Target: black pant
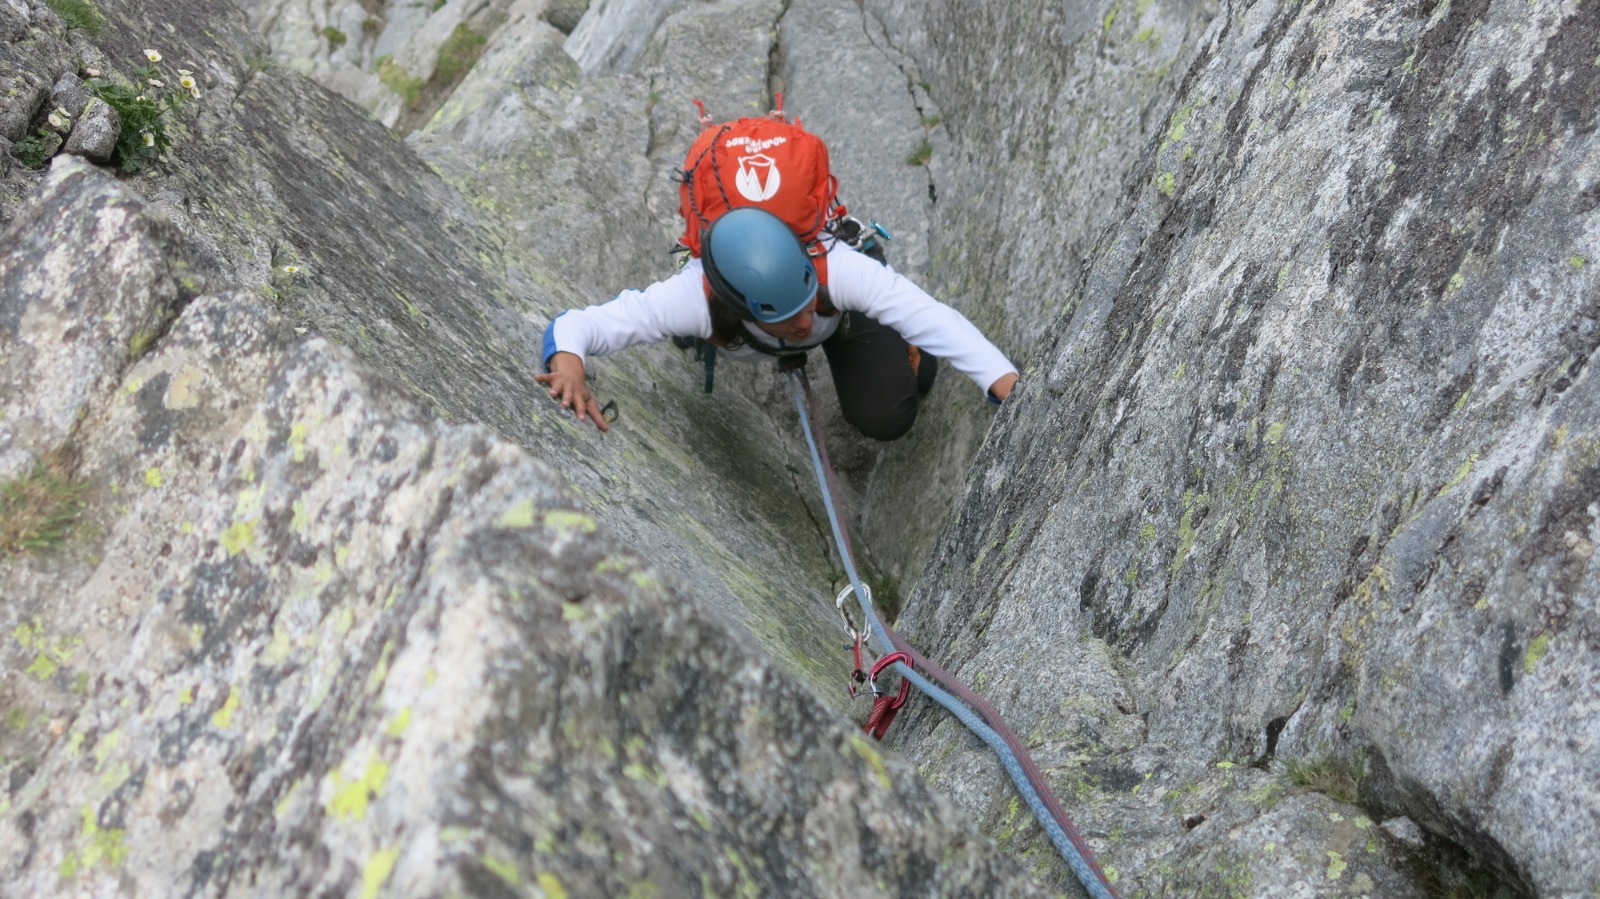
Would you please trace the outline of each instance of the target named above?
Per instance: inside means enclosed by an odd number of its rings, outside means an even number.
[[[867,437],[882,441],[894,440],[904,435],[914,423],[922,397],[930,391],[937,373],[937,359],[930,354],[920,352],[920,366],[913,371],[909,345],[897,332],[860,313],[843,311],[844,318],[835,334],[822,344],[845,420]]]

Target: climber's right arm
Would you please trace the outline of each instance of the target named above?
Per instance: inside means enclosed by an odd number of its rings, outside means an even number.
[[[591,416],[601,430],[607,429],[584,382],[587,357],[606,355],[633,346],[677,336],[710,337],[711,323],[698,260],[693,260],[675,275],[641,290],[625,290],[610,302],[564,312],[551,321],[543,335],[541,358],[543,372],[534,379],[549,388],[551,396],[583,420]]]
[[[625,290],[609,302],[563,312],[551,321],[544,334],[541,361],[548,372],[550,358],[557,352],[571,352],[584,362],[588,356],[603,356],[640,344],[654,342],[676,336],[705,338],[710,336],[711,323],[698,260],[692,261],[672,277],[655,283],[641,290]]]

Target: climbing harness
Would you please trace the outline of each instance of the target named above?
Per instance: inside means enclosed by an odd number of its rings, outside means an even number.
[[[1021,795],[1082,886],[1093,899],[1116,899],[1116,894],[1089,847],[1072,824],[1023,745],[991,705],[944,670],[921,655],[881,621],[855,567],[851,548],[836,506],[833,476],[816,422],[815,398],[802,365],[788,368],[788,387],[797,408],[832,533],[850,584],[835,600],[856,645],[856,675],[862,672],[861,644],[875,639],[884,654],[864,677],[877,699],[866,729],[880,739],[913,685],[957,717],[996,753]],[[901,691],[893,698],[878,692],[875,679],[887,668],[902,677]],[[854,594],[863,616],[861,629],[855,629],[844,609],[844,599]],[[926,670],[933,680],[914,669]]]

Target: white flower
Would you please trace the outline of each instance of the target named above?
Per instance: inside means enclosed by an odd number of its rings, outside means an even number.
[[[177,70],[180,76],[188,76],[194,74],[189,70],[181,68]]]
[[[135,98],[135,102],[147,102],[148,98],[146,95],[142,94]]]
[[[147,130],[142,132],[143,142],[146,147],[153,147],[155,143],[155,137],[153,133]]]
[[[97,68],[89,67],[85,67],[83,71],[85,76],[92,78],[98,78],[102,73]]]
[[[161,61],[161,55],[157,50],[147,48],[144,52],[148,60],[153,63]]]
[[[56,112],[51,112],[47,118],[48,124],[53,128],[58,130],[67,127],[67,122]]]
[[[67,119],[71,119],[71,113],[62,107],[57,107],[55,113],[60,116]]]
[[[299,269],[296,265],[285,265],[282,270],[288,274],[294,274],[298,273]]]
[[[196,99],[201,95],[195,80],[192,76],[186,74],[179,79],[179,84],[183,89],[189,91]]]
[[[165,86],[164,82],[157,79],[150,79],[148,83],[150,87],[155,88],[162,88]]]

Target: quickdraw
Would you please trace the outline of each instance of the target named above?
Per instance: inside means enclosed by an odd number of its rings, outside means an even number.
[[[897,663],[912,665],[912,660],[907,653],[900,651],[890,653],[880,658],[868,669],[864,662],[864,647],[867,636],[867,626],[858,629],[850,618],[846,601],[854,591],[854,586],[847,585],[837,595],[835,605],[842,618],[846,632],[851,636],[853,664],[847,691],[852,700],[859,694],[861,685],[865,685],[875,699],[863,731],[872,735],[875,740],[882,740],[897,714],[909,697],[910,682],[902,677],[897,694],[891,695],[878,688],[877,678],[884,670]],[[866,599],[870,602],[870,588],[862,586]]]

